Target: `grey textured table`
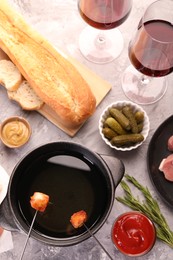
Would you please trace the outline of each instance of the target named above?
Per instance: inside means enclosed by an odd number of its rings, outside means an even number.
[[[73,138],[70,137],[36,112],[28,112],[22,111],[18,105],[9,101],[4,89],[0,86],[0,121],[12,115],[18,115],[26,117],[31,124],[33,133],[30,142],[22,148],[11,150],[5,147],[0,142],[0,163],[10,175],[17,162],[28,152],[38,146],[50,142],[64,140],[76,142],[85,145],[93,151],[115,156],[123,160],[126,168],[126,172],[140,180],[142,184],[147,185],[153,195],[157,199],[162,210],[166,216],[171,228],[173,229],[173,212],[161,199],[151,183],[147,170],[146,156],[149,142],[154,132],[163,121],[172,114],[172,105],[173,89],[172,85],[173,79],[173,75],[168,75],[168,89],[164,97],[157,103],[147,106],[143,106],[149,116],[150,122],[150,130],[148,138],[140,148],[131,152],[117,152],[110,149],[101,139],[98,129],[98,123],[100,115],[105,107],[110,103],[117,100],[127,100],[121,88],[121,75],[130,62],[127,53],[128,43],[146,7],[154,1],[150,0],[134,0],[132,11],[127,21],[119,27],[124,37],[124,48],[122,54],[115,60],[109,64],[99,65],[88,62],[81,54],[78,48],[78,38],[80,31],[85,25],[77,11],[77,0],[36,0],[9,0],[25,17],[27,21],[35,26],[35,28],[50,40],[55,47],[60,47],[103,78],[112,84],[112,90],[97,108],[95,114],[90,118]],[[25,259],[30,260],[52,259],[61,260],[79,260],[106,260],[108,258],[102,250],[92,238],[72,247],[55,247],[47,246],[31,238],[28,243]],[[110,234],[113,221],[120,214],[130,209],[115,201],[110,215],[106,222],[96,235],[112,256],[117,260],[132,259],[121,254],[113,245],[111,241]],[[163,260],[173,260],[173,250],[163,243],[157,240],[153,250],[148,254],[143,257],[137,257],[134,259]],[[14,249],[0,254],[0,259],[5,260],[18,260],[27,235],[17,232],[12,233]],[[122,195],[122,191],[120,185],[116,190],[116,196]]]

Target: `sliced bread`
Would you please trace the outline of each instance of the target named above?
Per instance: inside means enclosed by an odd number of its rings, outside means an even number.
[[[16,91],[7,91],[8,96],[10,99],[15,101],[20,104],[21,107],[25,110],[37,110],[41,108],[44,103],[36,94],[32,88],[30,86],[26,80],[24,80]]]
[[[0,84],[2,84],[6,89],[10,91],[14,91],[17,90],[20,85],[22,81],[22,76],[17,67],[9,60],[8,60],[2,59],[4,60],[0,60]]]

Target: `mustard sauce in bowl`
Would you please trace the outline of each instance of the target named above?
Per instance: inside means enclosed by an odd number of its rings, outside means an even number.
[[[27,120],[21,117],[11,117],[2,122],[0,129],[1,137],[2,142],[7,146],[11,148],[15,148],[19,147],[23,145],[29,140],[31,133],[31,129],[29,124]]]

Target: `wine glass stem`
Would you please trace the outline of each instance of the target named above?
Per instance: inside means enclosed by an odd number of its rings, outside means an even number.
[[[144,86],[148,85],[150,81],[148,76],[144,75],[142,75],[141,81],[141,85]]]
[[[106,45],[106,40],[105,36],[103,32],[99,32],[96,38],[95,43],[96,47],[100,49],[104,49]]]

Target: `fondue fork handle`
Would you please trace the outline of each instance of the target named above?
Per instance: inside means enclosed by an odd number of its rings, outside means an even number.
[[[21,260],[23,259],[23,256],[28,242],[32,229],[33,226],[38,212],[38,211],[37,209],[32,220],[32,222],[29,230],[27,236],[24,247],[23,248],[23,249],[20,259]]]
[[[83,223],[84,226],[90,235],[90,236],[94,238],[95,240],[107,255],[111,260],[114,260],[110,254],[108,252],[103,246],[100,242],[96,237],[90,230],[86,225],[87,224]]]

